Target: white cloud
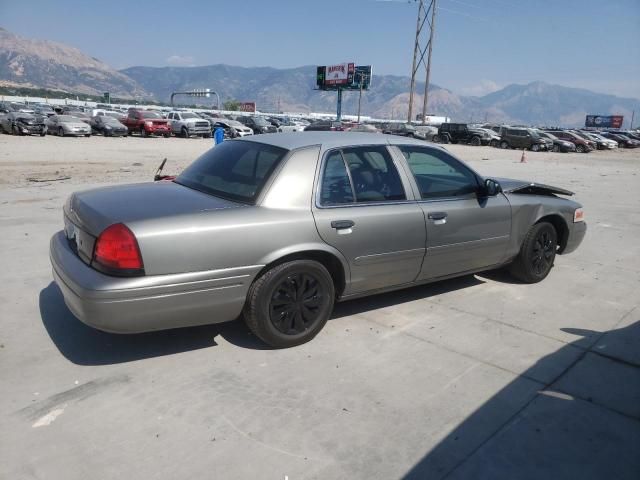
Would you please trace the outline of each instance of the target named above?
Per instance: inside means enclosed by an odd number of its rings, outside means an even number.
[[[165,59],[166,63],[173,66],[194,66],[194,58],[195,57],[191,56],[171,55]]]
[[[483,96],[501,89],[502,87],[495,82],[491,80],[480,80],[477,84],[465,87],[460,88],[459,91],[461,94],[469,96]]]

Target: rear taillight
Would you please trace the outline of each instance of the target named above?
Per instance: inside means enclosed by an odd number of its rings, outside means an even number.
[[[101,233],[96,241],[92,263],[95,267],[104,272],[119,275],[139,275],[144,274],[142,259],[137,241],[133,233],[124,224],[120,223],[109,226]]]

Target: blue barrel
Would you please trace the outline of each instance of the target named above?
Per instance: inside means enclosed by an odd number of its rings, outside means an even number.
[[[218,127],[215,129],[214,136],[215,144],[217,145],[223,142],[224,138],[224,130],[222,127]]]

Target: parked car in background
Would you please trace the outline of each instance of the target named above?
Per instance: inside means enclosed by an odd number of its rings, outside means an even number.
[[[40,115],[46,117],[52,116],[56,114],[54,110],[50,105],[46,104],[36,104],[31,106],[33,110],[35,115]]]
[[[613,149],[618,148],[618,143],[613,140],[604,137],[594,132],[586,131],[582,130],[582,134],[583,133],[591,140],[596,143],[598,149],[600,150],[609,149]]]
[[[91,137],[91,126],[79,118],[71,115],[53,115],[55,116],[48,117],[46,121],[49,133],[63,137],[66,136],[80,136]]]
[[[230,321],[242,315],[251,332],[272,347],[290,347],[307,342],[320,332],[332,313],[334,302],[505,266],[521,282],[532,284],[546,279],[559,255],[577,250],[586,233],[582,206],[566,197],[574,194],[564,189],[526,181],[485,178],[444,149],[409,138],[368,134],[316,132],[247,137],[222,143],[206,152],[171,182],[153,182],[105,187],[73,193],[63,207],[64,228],[50,239],[50,255],[54,278],[71,312],[88,325],[110,332],[133,333]]]
[[[0,129],[9,134],[20,135],[37,135],[44,136],[47,131],[47,127],[42,116],[38,116],[28,113],[17,111],[12,111],[7,113],[0,115]]]
[[[154,111],[133,109],[129,109],[127,115],[122,119],[122,123],[128,128],[129,134],[136,133],[143,137],[157,135],[161,135],[167,138],[171,136],[171,128],[167,120],[159,113]]]
[[[214,124],[213,129],[219,128],[223,128],[226,138],[236,138],[254,134],[252,129],[243,124],[239,122],[234,120],[222,119],[218,119]]]
[[[279,126],[277,127],[279,132],[300,132],[304,130],[304,126],[291,120],[287,118],[279,119]]]
[[[576,152],[581,153],[588,153],[594,150],[594,143],[585,139],[573,132],[565,130],[547,130],[549,129],[543,130],[554,135],[560,139],[574,143],[576,147]]]
[[[524,128],[507,127],[502,129],[500,148],[507,149],[507,148],[526,149],[533,151],[553,150],[553,143],[550,139],[546,139],[542,137],[532,129]]]
[[[303,131],[343,131],[344,129],[342,123],[338,121],[322,120],[318,120],[305,127]]]
[[[357,124],[346,131],[355,132],[361,132],[376,133],[380,133],[380,131],[376,126],[369,124]]]
[[[625,135],[619,133],[607,132],[601,132],[601,135],[609,139],[616,141],[621,148],[636,148],[640,146],[640,141],[632,139]]]
[[[206,138],[210,138],[212,133],[211,125],[208,120],[204,120],[193,112],[172,111],[167,114],[167,119],[173,133],[177,136],[185,138],[192,136],[200,136]]]
[[[91,123],[92,132],[101,134],[104,136],[128,136],[128,131],[127,127],[114,117],[107,115],[98,115],[93,117]]]
[[[254,134],[277,133],[277,128],[262,117],[260,116],[240,116],[237,120],[253,130]]]
[[[474,129],[479,130],[485,132],[488,136],[488,140],[487,144],[493,147],[499,147],[500,143],[501,137],[497,132],[492,129],[481,127],[473,127]]]
[[[410,123],[398,123],[392,122],[384,124],[382,129],[382,133],[387,134],[402,136],[412,138],[416,136],[416,129],[414,125]]]
[[[598,149],[598,146],[596,141],[595,141],[588,135],[584,132],[580,130],[579,130],[574,129],[569,131],[577,135],[586,141],[589,145],[594,150]]]
[[[552,150],[555,152],[567,153],[576,151],[575,143],[560,139],[551,133],[545,132],[541,130],[535,130],[541,137],[549,139],[553,142]]]
[[[475,146],[488,145],[491,139],[491,135],[487,132],[481,129],[471,128],[466,124],[452,123],[442,123],[438,128],[438,133],[432,140],[437,143],[469,144]]]

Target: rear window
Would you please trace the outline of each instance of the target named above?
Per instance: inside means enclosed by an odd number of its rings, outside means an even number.
[[[179,184],[212,195],[232,200],[253,204],[270,176],[286,154],[287,150],[269,145],[246,141],[227,141],[206,152],[185,170],[175,181]]]

